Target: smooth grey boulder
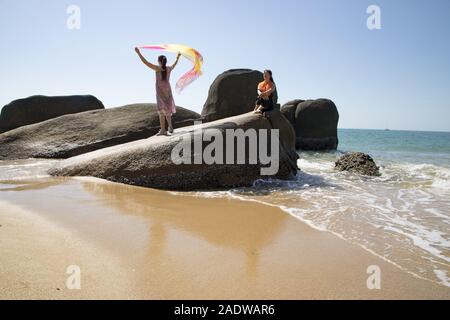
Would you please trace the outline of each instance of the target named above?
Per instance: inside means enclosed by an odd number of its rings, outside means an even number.
[[[34,158],[66,158],[103,148],[149,137],[157,133],[159,129],[159,118],[154,104],[143,103],[66,115],[35,124],[25,126],[0,134],[0,160]],[[177,107],[177,111],[173,116],[174,127],[177,128],[193,124],[194,121],[200,118],[199,114],[181,107]]]
[[[0,133],[5,132],[23,126],[40,122],[67,114],[70,114],[99,109],[104,109],[102,102],[92,95],[53,96],[36,95],[27,98],[19,99],[13,101],[3,107],[0,114]]]
[[[297,163],[298,156],[295,150],[295,136],[294,131],[280,111],[276,110],[267,113],[266,117],[252,112],[195,126],[186,127],[176,130],[172,136],[157,136],[107,148],[64,160],[55,167],[49,170],[50,175],[61,176],[91,176],[127,184],[169,190],[191,190],[220,189],[247,186],[251,186],[255,180],[272,178],[281,179],[290,179],[297,174]],[[237,140],[230,144],[231,140],[227,140],[227,133],[236,133],[238,129],[242,129],[241,133],[256,132],[256,136],[261,132],[268,132],[268,139],[259,138],[257,143],[250,143],[248,139],[243,139],[244,143],[239,146]],[[275,150],[278,150],[277,170],[268,175],[262,173],[261,169],[269,167],[276,161],[266,162],[259,157],[253,157],[263,151],[264,146],[270,150],[270,155],[276,154]],[[205,154],[218,155],[215,161],[208,162]],[[272,149],[271,141],[278,141],[278,149]],[[211,147],[213,143],[217,143],[218,148],[213,153]],[[256,148],[256,152],[251,151],[250,144]],[[182,156],[186,158],[182,164],[179,160]],[[195,149],[195,143],[199,143],[199,149]],[[270,129],[279,129],[278,134]],[[215,138],[208,139],[204,139],[208,135]],[[180,146],[190,147],[189,151]],[[228,157],[234,161],[227,161]],[[240,164],[237,158],[241,158]]]
[[[296,133],[296,148],[304,150],[330,150],[337,149],[338,143],[337,124],[338,126],[339,114],[336,105],[330,99],[316,99],[314,100],[294,100],[285,104],[281,107],[281,111],[293,126]]]
[[[248,69],[232,69],[219,74],[210,87],[207,99],[204,105],[201,113],[203,121],[207,122],[246,113],[254,109],[257,96],[257,86],[263,79],[263,74],[259,71]],[[277,93],[275,92],[273,100],[275,105],[277,102]]]
[[[342,171],[347,171],[369,176],[380,176],[379,167],[375,163],[371,156],[367,154],[359,152],[352,152],[344,155],[338,159],[335,163],[335,169]]]
[[[297,108],[298,104],[305,101],[306,100],[297,99],[295,100],[293,100],[286,103],[281,107],[281,111],[283,114],[294,127],[295,125],[295,115]]]

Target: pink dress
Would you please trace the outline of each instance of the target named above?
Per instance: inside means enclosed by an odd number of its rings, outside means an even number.
[[[175,104],[172,93],[170,82],[171,67],[167,66],[166,69],[167,71],[166,80],[162,80],[162,72],[158,71],[156,73],[156,89],[157,109],[159,113],[163,114],[168,116],[176,113],[176,109]]]

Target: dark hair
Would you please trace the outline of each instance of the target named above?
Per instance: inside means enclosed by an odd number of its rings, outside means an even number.
[[[268,69],[266,69],[265,71],[264,69],[264,74],[266,72],[270,74],[270,78],[271,82],[275,83],[272,76],[272,71]]]
[[[162,55],[161,54],[158,58],[158,60],[160,64],[162,69],[161,73],[162,77],[162,80],[166,80],[167,76],[167,67],[166,69],[167,60],[166,56]]]

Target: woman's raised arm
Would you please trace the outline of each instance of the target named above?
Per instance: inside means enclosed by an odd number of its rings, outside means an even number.
[[[144,64],[150,68],[155,71],[159,71],[159,66],[153,64],[147,61],[140,52],[139,48],[137,47],[135,47],[135,50],[141,60]]]
[[[181,55],[182,54],[178,53],[176,59],[174,63],[171,67],[172,71],[174,69],[178,62]]]

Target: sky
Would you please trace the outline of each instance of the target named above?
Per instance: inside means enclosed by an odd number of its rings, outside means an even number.
[[[277,86],[280,104],[295,99],[329,98],[335,102],[340,113],[339,128],[351,128],[450,131],[450,0],[370,0],[260,0],[128,1],[78,0],[0,0],[0,107],[13,100],[37,94],[52,95],[91,94],[97,96],[108,108],[133,103],[155,101],[154,73],[140,62],[134,50],[137,45],[169,43],[180,43],[196,48],[204,57],[204,74],[179,95],[174,92],[176,104],[200,112],[207,96],[209,87],[217,75],[229,69],[246,68],[260,70],[271,69]],[[371,4],[380,7],[380,29],[370,30],[367,26],[367,9]],[[80,10],[80,29],[67,28],[67,20],[71,17],[66,8],[75,4]],[[192,66],[183,58],[172,75],[172,84]],[[156,63],[157,52],[145,51],[145,57]],[[174,54],[168,54],[169,64],[175,59]]]

